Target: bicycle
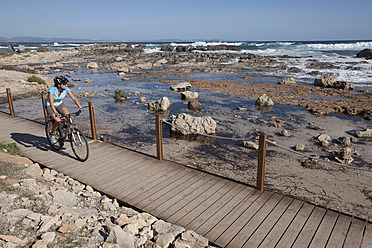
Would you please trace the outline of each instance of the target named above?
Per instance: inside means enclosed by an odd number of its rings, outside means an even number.
[[[74,113],[66,115],[61,115],[61,122],[58,128],[55,133],[55,137],[57,138],[57,142],[53,142],[51,139],[51,131],[53,126],[55,122],[51,117],[46,123],[45,130],[47,139],[49,143],[54,150],[60,150],[63,146],[68,137],[73,151],[78,160],[83,162],[87,160],[89,155],[89,148],[87,140],[85,136],[81,130],[77,126],[73,121],[71,115],[78,116],[81,114],[81,110]]]

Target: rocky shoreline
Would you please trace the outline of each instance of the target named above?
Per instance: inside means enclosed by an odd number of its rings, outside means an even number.
[[[31,247],[35,248],[52,247],[101,247],[106,248],[123,247],[128,248],[133,247],[172,247],[176,248],[191,247],[213,247],[208,244],[208,240],[192,231],[163,221],[147,213],[137,211],[131,208],[127,207],[90,187],[56,171],[44,168],[26,158],[11,155],[5,151],[0,151],[0,243],[0,247]]]
[[[319,69],[336,68],[340,65],[323,62],[309,58],[305,68],[313,70],[308,73],[314,77],[314,86],[291,84],[261,84],[251,83],[248,76],[244,76],[241,81],[210,81],[187,79],[193,72],[222,73],[237,73],[244,74],[254,72],[276,72],[282,70],[299,71],[290,59],[296,59],[296,57],[284,56],[263,56],[251,54],[217,53],[185,53],[190,51],[201,50],[206,51],[233,50],[238,48],[230,46],[219,46],[206,48],[190,47],[172,47],[168,45],[164,46],[161,52],[147,54],[143,53],[145,46],[139,46],[133,47],[129,44],[99,44],[95,45],[82,46],[64,51],[32,54],[25,56],[21,54],[16,54],[11,57],[0,58],[0,65],[17,66],[33,73],[44,74],[63,72],[68,76],[81,66],[87,66],[91,69],[116,70],[125,81],[131,78],[146,77],[158,78],[159,83],[174,84],[181,82],[160,79],[164,76],[174,75],[184,78],[182,81],[190,82],[197,89],[223,93],[240,98],[256,99],[264,92],[279,104],[297,105],[305,108],[316,115],[322,116],[334,113],[341,113],[353,116],[372,116],[372,110],[371,93],[367,91],[355,93],[350,89],[322,87],[316,83],[316,79],[329,75],[321,75]],[[350,62],[349,70],[361,70],[354,63]],[[368,49],[359,55],[369,57]],[[141,72],[131,73],[135,70]],[[350,82],[342,82],[350,85]]]

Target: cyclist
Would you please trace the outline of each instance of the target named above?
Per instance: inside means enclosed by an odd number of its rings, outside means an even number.
[[[68,94],[71,98],[79,108],[81,110],[82,108],[79,102],[72,92],[67,86],[68,80],[65,76],[56,76],[54,79],[54,85],[48,91],[45,103],[45,105],[48,115],[52,117],[55,122],[54,126],[52,127],[51,134],[51,141],[56,144],[57,140],[55,133],[57,129],[61,122],[61,114],[64,115],[70,114],[66,106],[62,100]]]

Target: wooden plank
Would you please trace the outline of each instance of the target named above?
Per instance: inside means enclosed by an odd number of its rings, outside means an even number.
[[[372,247],[372,223],[370,222],[368,222],[365,227],[364,235],[362,243],[361,248],[368,248]]]
[[[243,188],[238,194],[234,195],[232,199],[226,202],[225,205],[214,213],[213,218],[211,217],[207,220],[195,230],[195,231],[203,236],[214,227],[224,219],[228,213],[234,209],[234,207],[238,206],[244,199],[255,191],[253,188],[247,187],[243,187]]]
[[[131,169],[135,169],[137,168],[144,169],[144,167],[140,166],[148,163],[153,161],[143,157],[138,157],[134,155],[129,156],[125,156],[119,155],[109,162],[105,162],[100,165],[106,165],[99,168],[95,169],[97,173],[95,173],[95,176],[90,177],[92,181],[100,180],[102,181],[101,185],[104,186],[108,183],[108,184],[112,184],[112,179],[115,178],[120,175],[128,173]]]
[[[178,220],[179,220],[190,212],[196,207],[203,203],[206,199],[212,195],[226,184],[229,181],[220,179],[219,180],[216,184],[209,188],[200,195],[188,203],[168,218],[168,221],[172,223],[177,224]]]
[[[170,207],[168,208],[159,215],[158,216],[163,219],[166,220],[180,209],[199,196],[211,187],[219,182],[220,181],[216,177],[212,177],[211,180],[206,180],[205,183],[200,186],[200,187],[193,191],[188,195],[186,195]]]
[[[215,214],[228,203],[238,194],[245,188],[245,186],[240,184],[235,183],[230,191],[229,191],[221,197],[215,202],[211,205],[209,206],[207,210],[206,210],[190,223],[184,227],[187,229],[196,230],[209,219],[214,219]]]
[[[344,241],[349,228],[349,226],[351,222],[351,217],[343,214],[339,214],[338,218],[334,227],[332,231],[331,235],[327,244],[327,247],[333,247],[331,248],[338,247],[343,247]]]
[[[365,220],[361,220],[356,218],[353,218],[351,225],[349,230],[344,244],[344,248],[349,248],[360,247],[360,246],[362,242],[364,229],[366,222]]]
[[[216,244],[223,247],[227,246],[230,242],[235,236],[246,224],[262,207],[274,194],[272,192],[264,191],[250,206],[246,206],[245,210],[215,241]]]
[[[167,166],[161,167],[157,171],[155,175],[153,174],[154,170],[154,165],[158,165],[159,161],[154,159],[154,160],[144,164],[140,166],[135,166],[133,170],[115,179],[115,181],[112,181],[112,185],[106,187],[110,192],[115,194],[121,192],[125,190],[127,195],[131,193],[144,185],[148,184],[149,182],[153,182],[158,180],[158,178],[175,175],[174,174],[180,172],[174,168],[168,168]],[[124,184],[115,185],[122,181],[126,183]],[[140,174],[140,176],[137,175]]]
[[[275,246],[278,242],[287,229],[303,206],[304,202],[295,199],[289,206],[272,229],[270,230],[265,238],[259,246],[259,247],[263,248],[268,247],[275,247]]]
[[[293,199],[288,197],[283,197],[277,205],[273,210],[262,223],[254,232],[244,245],[243,247],[258,247],[272,228],[276,225],[278,221],[289,206],[292,203]]]
[[[193,229],[195,228],[190,227],[194,225],[199,226],[202,219],[200,220],[196,219],[200,216],[207,210],[210,211],[210,207],[222,197],[230,191],[236,184],[230,181],[222,187],[217,191],[204,200],[199,204],[191,211],[187,214],[183,216],[180,220],[177,221],[177,224],[186,228],[187,229]],[[194,223],[195,220],[195,225]]]
[[[138,173],[142,174],[146,174],[151,171],[153,171],[152,167],[153,163],[156,163],[153,161],[148,163],[142,164],[138,166],[136,165],[137,164],[131,165],[129,165],[133,167],[129,169],[123,169],[123,172],[116,172],[117,176],[113,179],[108,181],[104,184],[100,183],[100,181],[96,181],[96,184],[99,185],[100,189],[105,190],[111,194],[116,195],[124,190],[130,190],[134,187],[132,186],[138,184],[147,178],[143,176],[139,177],[138,178]]]
[[[181,194],[187,189],[204,177],[207,175],[206,173],[198,172],[190,178],[184,182],[180,184],[175,187],[165,195],[159,195],[157,196],[153,195],[151,200],[145,205],[141,208],[145,211],[150,212],[154,209],[166,202],[177,196]]]
[[[314,209],[314,205],[309,204],[305,203],[283,235],[276,247],[281,247],[285,248],[290,247],[296,239],[298,235],[302,229],[303,225],[304,225]]]
[[[315,207],[315,208],[300,233],[292,247],[296,248],[308,247],[325,214],[326,213],[326,209],[319,207]]]
[[[166,180],[156,180],[151,183],[147,183],[136,189],[136,190],[125,196],[126,199],[140,208],[144,205],[148,205],[146,201],[142,206],[141,202],[145,201],[146,198],[150,197],[154,194],[162,195],[165,194],[172,189],[172,186],[177,185],[179,181],[187,180],[190,175],[190,169],[179,171],[170,177],[167,172],[163,174]]]
[[[323,220],[320,225],[309,247],[310,248],[325,247],[329,238],[330,235],[335,224],[338,216],[337,212],[331,210],[327,210]]]
[[[191,195],[194,191],[198,189],[207,182],[211,180],[212,178],[211,174],[206,174],[202,173],[203,177],[199,179],[190,186],[186,187],[184,190],[173,196],[168,199],[164,199],[162,202],[160,197],[159,200],[161,204],[157,205],[157,202],[154,202],[154,204],[151,204],[145,207],[144,206],[144,210],[152,213],[152,214],[161,218],[164,216],[160,216],[161,214],[169,208],[173,206],[178,202],[186,197]]]
[[[263,222],[270,214],[280,202],[282,200],[283,196],[275,193],[264,204],[256,213],[256,214],[249,219],[247,218],[244,226],[240,229],[232,240],[228,243],[227,247],[243,247],[244,245],[251,236],[260,226]],[[243,222],[243,219],[240,220],[238,219],[239,222]]]
[[[221,221],[205,234],[205,237],[212,242],[216,243],[217,238],[231,225],[232,225],[235,220],[242,214],[244,213],[244,211],[256,201],[259,196],[261,196],[262,192],[257,190],[253,190],[252,194],[248,194],[244,200],[242,201],[227,214]]]

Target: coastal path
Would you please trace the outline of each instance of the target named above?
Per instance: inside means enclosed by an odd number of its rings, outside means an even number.
[[[144,211],[173,224],[195,231],[217,246],[228,247],[372,247],[372,223],[365,220],[275,193],[268,191],[260,191],[251,186],[230,180],[169,161],[158,160],[154,157],[117,146],[95,140],[89,140],[90,152],[89,160],[82,163],[75,159],[69,143],[64,150],[57,152],[50,149],[44,133],[44,125],[0,112],[0,141],[4,143],[16,142],[25,156],[41,165],[65,174],[139,210]]]

